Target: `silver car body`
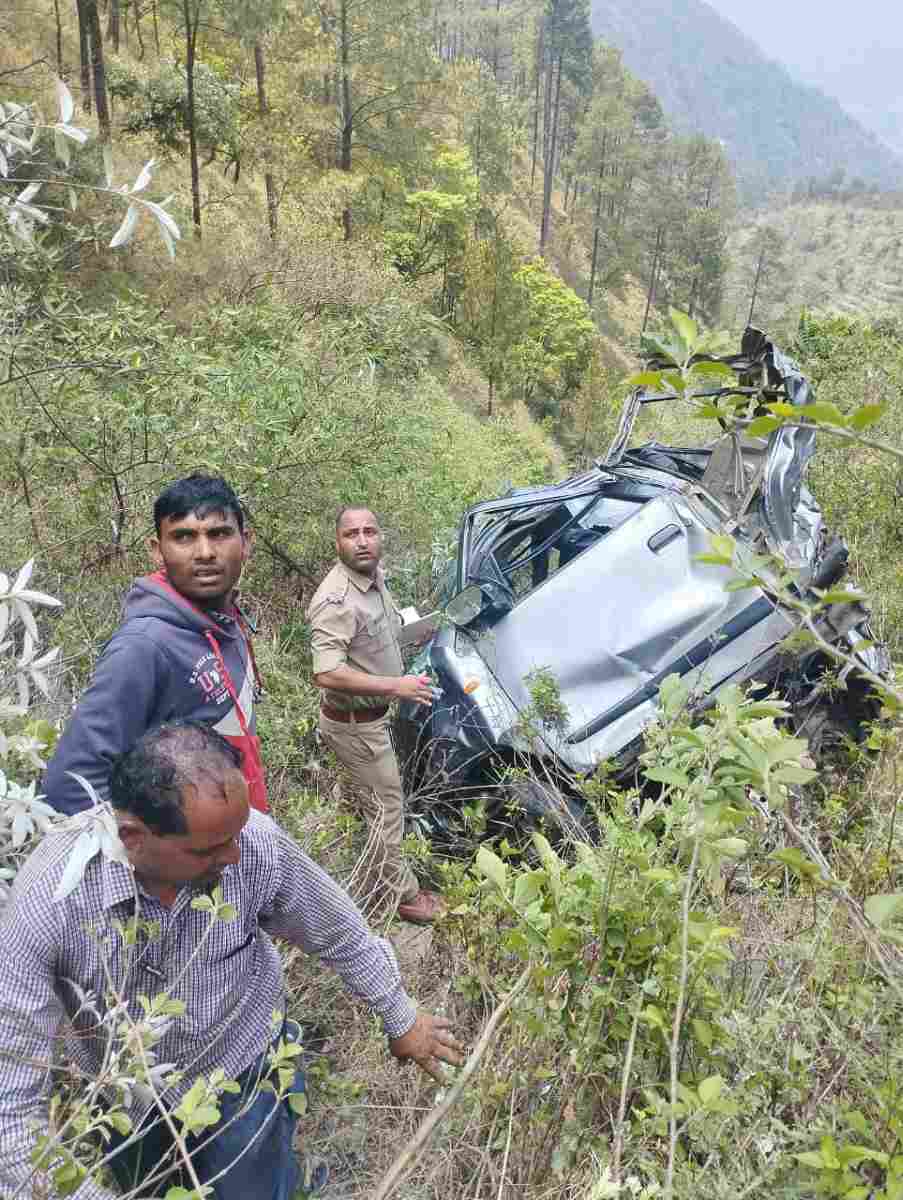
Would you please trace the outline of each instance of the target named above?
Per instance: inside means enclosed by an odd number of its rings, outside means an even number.
[[[728,533],[755,551],[773,553],[796,570],[800,589],[817,580],[828,556],[846,558],[842,542],[827,547],[821,512],[803,480],[816,443],[813,427],[782,427],[763,440],[728,431],[706,448],[674,448],[653,443],[627,450],[634,421],[643,404],[668,402],[640,391],[628,398],[621,427],[608,454],[589,471],[553,486],[519,490],[469,509],[461,524],[452,591],[479,585],[487,600],[478,618],[464,627],[445,624],[414,664],[433,673],[442,692],[428,717],[405,705],[396,726],[412,786],[431,788],[476,786],[488,769],[525,754],[546,756],[563,775],[590,775],[604,759],[625,766],[636,756],[644,730],[655,715],[660,684],[669,674],[684,677],[703,704],[727,684],[773,679],[783,659],[780,647],[799,619],[760,589],[728,590],[735,568],[703,561],[713,534]],[[801,408],[809,401],[808,387],[796,367],[760,334],[748,330],[742,354],[731,361],[744,384],[758,379]],[[557,729],[545,725],[525,736],[522,717],[531,707],[531,678],[544,669],[555,678],[567,716]],[[832,609],[832,637],[845,638],[850,651],[866,637],[864,607],[853,602]],[[879,674],[887,668],[880,646],[861,650],[863,661]]]

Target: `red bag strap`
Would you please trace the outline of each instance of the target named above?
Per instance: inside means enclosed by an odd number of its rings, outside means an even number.
[[[207,630],[204,635],[210,645],[222,675],[227,690],[235,706],[239,722],[244,737],[250,737],[249,727],[234,684],[230,673],[227,668],[219,645],[212,631]]]

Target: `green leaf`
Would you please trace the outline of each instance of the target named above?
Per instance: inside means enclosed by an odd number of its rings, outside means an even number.
[[[689,778],[683,773],[673,768],[663,767],[652,767],[645,770],[645,774],[647,779],[682,789],[687,789],[690,785]]]
[[[645,354],[653,353],[679,366],[682,360],[680,347],[673,344],[656,335],[647,334],[642,337],[642,347]]]
[[[733,378],[734,372],[727,364],[719,362],[703,362],[694,363],[691,368],[694,375],[717,379],[726,380]]]
[[[774,766],[781,763],[797,759],[808,751],[808,744],[807,739],[783,737],[768,743],[766,751],[769,765]]]
[[[549,932],[547,936],[548,944],[553,951],[557,951],[563,949],[569,945],[572,939],[571,931],[566,926],[554,926]]]
[[[663,383],[663,372],[647,371],[629,377],[626,381],[626,386],[635,389],[641,388],[657,390],[664,390]]]
[[[775,852],[769,856],[770,860],[780,863],[802,878],[812,878],[820,875],[820,871],[817,865],[806,857],[798,848],[789,847]]]
[[[654,883],[674,883],[678,875],[673,868],[663,868],[659,867],[650,869],[642,872],[642,878]]]
[[[306,1114],[308,1106],[307,1097],[305,1093],[297,1093],[291,1093],[288,1097],[288,1103],[293,1112],[298,1116],[302,1116]]]
[[[647,1005],[641,1013],[641,1018],[648,1024],[658,1029],[664,1033],[666,1029],[665,1017],[661,1009],[653,1005]]]
[[[723,855],[730,857],[739,858],[746,854],[748,848],[748,844],[744,839],[728,837],[715,840],[712,844],[713,848]]]
[[[722,558],[726,558],[729,562],[733,560],[735,548],[735,544],[734,540],[731,536],[723,534],[712,534],[709,540],[709,544],[714,554]]]
[[[560,877],[561,861],[549,842],[541,833],[534,832],[531,839],[539,855],[541,861],[551,880],[556,880]]]
[[[132,1129],[132,1123],[130,1119],[124,1112],[119,1111],[115,1111],[108,1114],[108,1120],[115,1130],[123,1136],[128,1136]]]
[[[725,414],[722,409],[715,404],[707,402],[694,409],[693,415],[696,419],[715,420],[723,418]]]
[[[67,1196],[73,1193],[79,1186],[87,1173],[85,1168],[71,1160],[53,1172],[53,1180],[56,1193],[60,1196]]]
[[[662,379],[669,389],[673,391],[675,395],[681,394],[685,391],[686,385],[685,381],[680,372],[671,370],[664,373]]]
[[[191,1115],[191,1125],[195,1130],[212,1125],[219,1121],[221,1114],[220,1109],[211,1104],[205,1104],[197,1107]]]
[[[669,307],[669,317],[674,327],[687,349],[688,356],[692,353],[698,341],[699,331],[697,324],[691,317],[677,309]]]
[[[217,918],[225,923],[229,923],[235,920],[237,914],[237,910],[236,906],[230,903],[226,903],[219,906],[217,913]]]
[[[805,1165],[817,1170],[824,1169],[825,1164],[821,1154],[816,1151],[808,1151],[792,1155],[795,1159]]]
[[[783,424],[780,418],[773,416],[759,416],[752,420],[745,430],[746,434],[750,437],[766,437]]]
[[[691,1024],[694,1034],[697,1039],[706,1049],[710,1049],[712,1045],[714,1037],[714,1030],[711,1024],[698,1018],[692,1018]]]
[[[519,874],[515,881],[513,902],[516,909],[522,913],[541,892],[541,878],[539,874],[531,871]]]
[[[700,1083],[698,1087],[698,1092],[701,1103],[707,1106],[717,1100],[721,1093],[723,1087],[724,1081],[721,1076],[716,1074],[707,1078]]]
[[[885,414],[888,406],[880,404],[868,404],[860,407],[852,416],[849,421],[850,428],[857,431],[864,429],[878,422]]]
[[[885,1167],[889,1164],[889,1158],[887,1154],[867,1146],[854,1144],[843,1144],[838,1151],[838,1157],[842,1165],[855,1165],[864,1161],[873,1161]]]
[[[820,1151],[823,1163],[828,1169],[839,1169],[841,1165],[840,1161],[837,1155],[837,1147],[834,1138],[830,1136],[826,1136],[822,1138],[820,1145]]]
[[[732,565],[733,559],[725,556],[708,553],[705,553],[694,556],[694,561],[701,563],[730,567]]]
[[[796,416],[805,418],[816,423],[834,425],[840,427],[846,427],[848,422],[846,417],[835,404],[828,402],[816,402],[809,404],[798,406],[794,410]]]
[[[781,767],[771,775],[772,782],[788,785],[800,785],[808,783],[817,776],[817,771],[792,764]]]
[[[865,902],[865,911],[870,921],[880,929],[903,913],[903,893],[893,893],[891,894],[877,894],[869,897]]]
[[[822,603],[827,604],[861,604],[863,600],[862,594],[858,592],[840,589],[833,589],[822,594],[820,598]]]
[[[485,846],[481,846],[476,855],[475,864],[478,871],[493,883],[504,893],[507,886],[507,866],[500,858]]]

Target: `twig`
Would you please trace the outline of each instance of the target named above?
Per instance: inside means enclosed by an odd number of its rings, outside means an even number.
[[[779,812],[782,822],[790,834],[820,868],[823,881],[834,896],[843,903],[855,927],[869,947],[878,962],[881,974],[899,999],[903,1001],[903,984],[901,980],[903,965],[899,952],[882,945],[880,929],[871,922],[860,905],[849,893],[844,885],[832,874],[825,858],[816,844],[783,812]]]
[[[681,969],[677,1002],[675,1009],[670,1048],[670,1100],[668,1157],[664,1192],[665,1200],[673,1200],[673,1179],[677,1141],[677,1125],[676,1108],[678,1096],[678,1072],[680,1037],[686,998],[689,969],[689,912],[700,848],[701,834],[697,829],[682,902],[681,921]]]
[[[411,1142],[395,1160],[369,1200],[386,1200],[406,1176],[415,1157],[427,1143],[438,1125],[454,1106],[490,1045],[498,1027],[514,1001],[527,984],[532,970],[532,965],[528,965],[521,974],[514,986],[494,1011],[477,1044],[443,1102],[423,1121]]]
[[[0,79],[4,78],[10,75],[27,72],[35,67],[46,63],[47,59],[43,57],[23,66],[8,68],[0,71]]]
[[[629,1038],[622,1073],[618,1118],[612,1157],[612,1179],[614,1183],[619,1184],[625,1125],[629,1079],[631,1073],[636,1041],[642,1008],[644,993],[640,992]]]
[[[509,1111],[508,1130],[497,1195],[497,1200],[502,1200],[503,1191],[505,1182],[512,1137],[514,1106],[515,1106],[516,1088],[512,1086],[511,1099],[509,1107]]]

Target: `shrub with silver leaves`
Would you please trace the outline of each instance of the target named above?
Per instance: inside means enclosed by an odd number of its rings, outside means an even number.
[[[37,795],[35,773],[43,770],[45,743],[28,721],[29,710],[36,694],[50,696],[50,681],[47,673],[59,656],[58,647],[39,654],[40,638],[32,607],[59,607],[58,599],[29,588],[33,567],[32,560],[24,565],[12,582],[6,574],[0,573],[0,904],[6,897],[8,885],[22,860],[33,847],[35,840],[50,829],[55,812]],[[14,769],[19,779],[10,777]]]
[[[0,100],[0,247],[4,239],[10,240],[20,249],[36,250],[40,244],[42,230],[48,229],[60,205],[42,201],[42,194],[50,187],[65,187],[70,209],[78,208],[80,194],[86,191],[107,196],[116,204],[128,203],[125,214],[109,245],[113,249],[131,241],[142,212],[153,219],[170,256],[174,257],[176,241],[181,237],[179,227],[167,209],[171,196],[157,203],[141,195],[151,182],[154,159],[145,164],[132,184],[115,185],[112,155],[107,146],[104,153],[106,183],[87,184],[76,179],[71,169],[73,150],[84,146],[90,136],[88,131],[72,123],[75,107],[72,95],[65,83],[58,79],[56,83],[59,119],[52,123],[44,122],[36,104],[26,105]],[[53,141],[52,156],[47,153],[48,139]]]

